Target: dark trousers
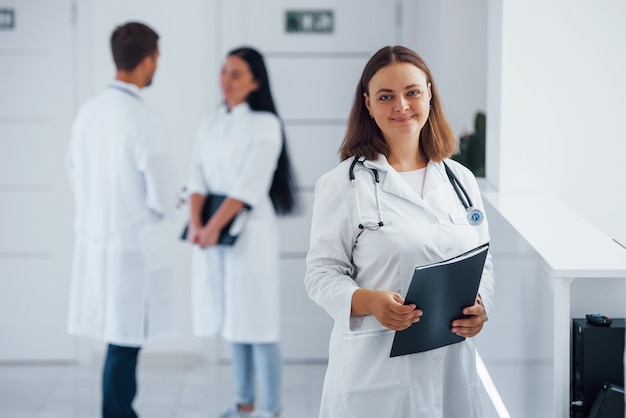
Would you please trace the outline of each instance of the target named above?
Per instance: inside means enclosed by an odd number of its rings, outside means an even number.
[[[141,347],[126,347],[109,344],[103,371],[102,382],[102,418],[135,418],[139,417],[131,407],[137,391],[136,372],[138,355]]]

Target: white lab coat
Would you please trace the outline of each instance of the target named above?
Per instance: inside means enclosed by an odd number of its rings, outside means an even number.
[[[192,252],[192,295],[193,328],[195,335],[203,337],[220,333],[227,341],[243,343],[270,343],[279,341],[280,312],[279,261],[279,236],[277,220],[269,195],[269,191],[282,145],[281,123],[276,116],[268,112],[252,111],[246,102],[233,108],[230,112],[223,106],[202,121],[198,131],[188,187],[189,192],[204,195],[209,192],[223,194],[252,205],[249,220],[234,246],[214,246],[203,249],[194,244]]]
[[[384,226],[376,231],[358,229],[359,220],[354,191],[347,175],[351,157],[320,178],[316,188],[305,284],[311,298],[325,309],[335,320],[329,344],[329,362],[324,383],[320,418],[459,418],[482,418],[473,343],[471,339],[427,352],[389,358],[394,332],[382,326],[374,316],[350,317],[352,295],[357,288],[384,289],[405,295],[415,267],[450,258],[489,241],[487,221],[476,227],[469,224],[465,212],[445,172],[443,163],[428,162],[422,199],[388,163],[382,154],[377,161],[368,161],[355,167],[357,189],[363,222],[378,222],[372,173],[364,167],[379,169],[382,190],[380,196]],[[452,160],[446,161],[467,190],[475,206],[484,211],[476,180],[469,170]],[[479,290],[488,313],[492,304],[494,284],[491,259],[488,255]]]
[[[70,300],[68,328],[70,334],[94,337],[110,343],[126,346],[141,346],[146,340],[173,335],[176,331],[174,279],[167,241],[173,238],[165,236],[165,221],[174,208],[176,191],[171,179],[171,168],[168,164],[167,142],[156,118],[143,102],[136,86],[115,80],[103,91],[87,102],[79,111],[73,125],[71,141],[67,153],[67,166],[75,202],[75,248]]]

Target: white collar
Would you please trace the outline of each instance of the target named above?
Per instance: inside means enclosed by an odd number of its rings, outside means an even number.
[[[221,109],[224,114],[229,115],[236,115],[250,112],[251,110],[249,105],[247,102],[243,102],[233,107],[229,110],[228,107],[225,103],[223,104]]]
[[[108,86],[116,89],[121,90],[134,97],[141,100],[141,89],[137,85],[119,80],[112,80]]]

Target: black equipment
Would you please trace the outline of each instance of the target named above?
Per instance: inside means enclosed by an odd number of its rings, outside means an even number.
[[[624,418],[625,413],[624,388],[605,382],[597,396],[591,408],[589,418]]]
[[[589,414],[596,399],[603,389],[604,384],[624,388],[624,372],[625,322],[623,318],[613,319],[609,325],[599,326],[583,318],[573,319],[570,388],[570,418],[591,418]],[[594,418],[605,418],[605,415],[598,415]],[[624,416],[623,411],[620,418]],[[607,418],[612,416],[606,414]]]

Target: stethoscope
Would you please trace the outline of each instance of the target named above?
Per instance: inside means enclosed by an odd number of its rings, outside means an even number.
[[[118,90],[134,98],[139,101],[142,101],[141,96],[129,89],[115,84],[109,84],[108,87]]]
[[[377,230],[384,225],[380,200],[380,182],[378,170],[374,168],[368,168],[369,172],[372,174],[374,183],[376,203],[378,214],[378,222],[363,223],[356,183],[354,171],[355,165],[359,162],[363,163],[364,160],[360,160],[356,155],[349,168],[349,176],[355,196],[359,221],[358,227],[361,229]],[[443,160],[444,167],[449,180],[466,212],[468,221],[470,224],[475,226],[481,224],[484,218],[483,212],[474,207],[469,195],[456,176]]]

